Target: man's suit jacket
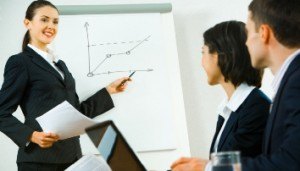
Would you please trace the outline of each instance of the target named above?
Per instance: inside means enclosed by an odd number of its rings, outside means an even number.
[[[4,75],[4,81],[0,93],[0,130],[15,142],[19,147],[17,162],[30,162],[53,163],[69,163],[81,157],[81,151],[79,141],[79,137],[70,138],[66,140],[62,140],[57,142],[50,148],[41,149],[37,144],[31,143],[27,146],[26,145],[33,131],[43,131],[36,120],[37,118],[57,105],[66,100],[81,112],[92,118],[112,108],[113,104],[112,100],[105,88],[99,91],[85,101],[80,103],[75,90],[75,82],[71,74],[64,63],[63,64],[65,79],[45,60],[29,47],[26,47],[25,51],[16,55],[10,57],[6,63]],[[26,121],[22,123],[11,114],[17,109],[19,104]]]
[[[266,132],[264,137],[263,154],[254,159],[246,159],[242,161],[243,171],[300,171],[300,55],[297,55],[291,63],[288,68],[284,75],[277,93],[275,97],[270,115],[267,123]]]
[[[271,101],[267,96],[258,89],[255,87],[245,100],[235,112],[232,112],[229,118],[221,135],[218,145],[218,152],[223,151],[241,151],[241,155],[244,156],[252,157],[256,156],[262,152],[262,143],[263,135],[266,123],[269,113],[269,109]],[[211,153],[213,152],[213,148],[218,134],[215,134],[211,145],[210,152]]]

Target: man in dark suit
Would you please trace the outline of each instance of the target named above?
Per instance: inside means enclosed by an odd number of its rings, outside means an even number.
[[[246,27],[248,31],[248,38],[247,45],[251,55],[252,61],[252,65],[258,68],[262,68],[269,67],[274,75],[274,79],[272,85],[274,93],[273,103],[265,131],[263,147],[263,154],[254,159],[244,159],[242,163],[243,171],[278,171],[287,170],[300,171],[300,148],[299,144],[300,136],[300,49],[300,0],[253,0],[249,6],[249,14]]]
[[[273,83],[274,95],[273,102],[265,131],[263,147],[263,153],[255,158],[242,158],[242,171],[281,171],[285,170],[300,171],[300,148],[299,144],[300,136],[300,45],[300,0],[253,0],[249,6],[249,14],[246,28],[248,33],[247,44],[251,57],[252,65],[257,68],[270,68],[275,77]],[[205,160],[195,158],[192,160],[187,160],[183,159],[178,166],[173,169],[175,171],[200,171],[204,170],[206,164]]]

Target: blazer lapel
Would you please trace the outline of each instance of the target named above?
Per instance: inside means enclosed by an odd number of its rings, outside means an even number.
[[[62,66],[58,67],[64,74],[64,81],[66,85],[69,84],[70,84],[71,75],[65,63],[63,62],[65,61],[59,60],[61,63],[61,65]]]
[[[218,151],[221,151],[222,146],[223,148],[224,143],[227,138],[233,127],[237,121],[238,115],[236,112],[232,112],[227,122],[220,138],[220,140],[218,144]]]
[[[64,81],[60,74],[42,57],[33,50],[31,48],[27,47],[26,47],[25,51],[29,52],[28,53],[32,58],[33,63],[34,63],[40,67],[41,68],[56,76],[59,80],[61,82],[64,84]]]
[[[217,124],[216,126],[216,130],[214,135],[213,140],[211,144],[210,151],[210,153],[214,152],[214,148],[216,140],[223,125],[225,120],[224,120],[223,116],[219,115],[218,116]]]
[[[266,153],[267,153],[270,141],[271,134],[274,123],[276,116],[277,111],[279,104],[282,92],[283,89],[289,77],[294,71],[300,67],[300,55],[297,55],[293,61],[291,63],[283,77],[278,90],[275,96],[270,114],[267,123],[265,135],[264,140],[264,147],[263,151]]]
[[[214,147],[216,139],[218,134],[216,133],[215,133],[210,147],[210,152],[211,154],[214,150]],[[209,157],[210,157],[210,156],[209,155]]]

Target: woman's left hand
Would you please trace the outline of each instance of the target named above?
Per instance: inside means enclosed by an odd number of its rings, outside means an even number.
[[[128,77],[123,77],[125,78],[121,78],[109,84],[106,88],[109,93],[110,94],[114,94],[122,92],[126,89],[128,81],[133,81]]]

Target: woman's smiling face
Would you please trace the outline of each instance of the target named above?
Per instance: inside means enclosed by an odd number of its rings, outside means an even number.
[[[31,21],[25,18],[24,23],[30,34],[30,43],[35,46],[39,48],[44,49],[47,45],[51,43],[57,34],[59,17],[58,11],[50,6],[45,6],[40,8],[36,9],[35,14]]]

